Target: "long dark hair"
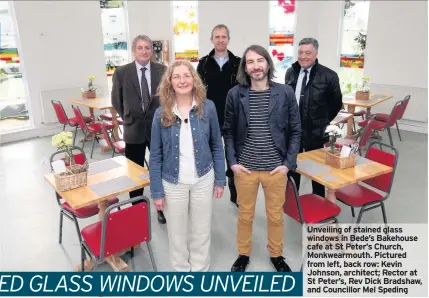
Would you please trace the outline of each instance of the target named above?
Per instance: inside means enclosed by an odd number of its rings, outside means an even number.
[[[241,84],[247,85],[250,86],[251,84],[251,80],[250,76],[246,73],[246,55],[249,51],[253,51],[262,56],[266,59],[268,66],[268,74],[267,72],[268,79],[268,83],[271,85],[272,82],[275,77],[274,72],[275,74],[275,67],[273,62],[268,52],[264,47],[257,45],[250,45],[245,51],[241,60],[238,71],[237,76],[237,81]]]

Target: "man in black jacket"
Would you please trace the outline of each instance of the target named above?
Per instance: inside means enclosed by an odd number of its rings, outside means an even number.
[[[203,82],[207,87],[207,98],[213,101],[216,107],[220,127],[222,128],[224,123],[224,116],[226,97],[229,90],[237,84],[236,77],[241,58],[236,56],[227,49],[230,39],[230,31],[226,25],[221,24],[214,27],[211,34],[211,41],[214,46],[214,48],[208,55],[201,58],[198,65],[197,70]],[[227,172],[229,189],[231,194],[230,202],[237,204],[237,194],[232,173],[229,169]]]
[[[231,89],[228,93],[225,113],[224,136],[227,162],[228,166],[234,173],[237,189],[239,206],[237,228],[237,243],[239,256],[230,270],[241,272],[245,271],[249,262],[252,249],[252,237],[255,208],[259,186],[262,185],[264,190],[268,232],[268,248],[271,262],[278,272],[292,271],[283,258],[284,233],[283,205],[284,205],[288,170],[296,170],[296,160],[300,145],[301,125],[298,108],[292,88],[286,85],[273,82],[274,72],[274,64],[268,52],[264,47],[257,45],[252,45],[245,52],[241,61],[238,75],[239,85]]]
[[[300,152],[313,150],[322,148],[325,141],[325,129],[336,116],[342,107],[342,95],[338,76],[336,72],[318,63],[318,41],[313,38],[305,38],[299,42],[298,53],[298,61],[293,64],[287,71],[285,78],[285,83],[293,88],[299,108],[302,128]],[[312,181],[313,193],[325,197],[325,187],[317,182]],[[289,175],[293,177],[299,190],[300,183],[300,175],[295,172],[289,172]]]

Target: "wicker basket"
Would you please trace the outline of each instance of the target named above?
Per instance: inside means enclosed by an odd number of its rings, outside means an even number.
[[[357,91],[355,95],[355,99],[358,100],[369,100],[370,96],[370,92]]]
[[[67,167],[67,173],[55,174],[54,172],[56,188],[60,191],[65,191],[77,188],[83,186],[87,186],[88,166],[87,162],[83,165],[72,165]]]
[[[82,93],[82,97],[85,99],[91,99],[96,98],[96,91],[86,91]]]
[[[356,155],[354,155],[346,157],[340,157],[340,150],[336,149],[335,153],[334,153],[329,150],[325,150],[325,163],[331,166],[336,168],[343,169],[353,167],[356,165]]]

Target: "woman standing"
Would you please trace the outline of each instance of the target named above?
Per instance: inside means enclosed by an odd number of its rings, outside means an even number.
[[[170,254],[170,258],[173,270],[185,272],[193,271],[208,271],[210,264],[211,219],[213,197],[221,199],[226,184],[224,151],[216,109],[214,103],[206,98],[206,90],[193,66],[188,61],[176,61],[168,67],[162,79],[159,89],[160,106],[155,113],[152,127],[150,165],[151,194],[157,210],[164,210],[167,218]]]

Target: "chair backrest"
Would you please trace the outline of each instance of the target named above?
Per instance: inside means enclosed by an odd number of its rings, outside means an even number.
[[[386,127],[391,127],[395,125],[397,120],[399,120],[401,116],[401,114],[403,114],[403,100],[396,102],[390,114],[386,124]]]
[[[64,124],[69,124],[68,118],[63,106],[61,102],[53,100],[51,102],[58,119],[59,123]]]
[[[294,181],[292,177],[289,177],[288,180],[286,188],[286,197],[285,202],[283,206],[284,213],[286,214],[298,222],[302,224],[306,222],[305,221],[302,213],[302,209],[300,204],[299,197],[295,182]]]
[[[398,120],[401,120],[403,118],[404,114],[409,102],[411,96],[409,95],[407,95],[404,99],[402,105],[401,113],[399,115]]]
[[[106,128],[104,124],[106,123],[103,120],[102,122],[102,130],[104,139],[108,141],[110,146],[113,149],[111,150],[115,150],[115,146],[114,148],[113,143],[109,134],[109,133]]]
[[[71,150],[72,150],[74,160],[76,164],[83,165],[87,160],[87,158],[84,151],[83,151],[81,147],[76,146],[72,146]],[[53,170],[52,165],[53,160],[54,162],[54,158],[56,155],[66,154],[66,150],[59,150],[51,155],[50,160],[51,171]],[[59,159],[65,160],[65,159],[64,155]],[[79,152],[77,153],[73,153],[77,151]],[[68,164],[66,161],[66,165],[68,166]]]
[[[392,172],[371,178],[363,181],[365,183],[377,189],[387,193],[391,193],[390,192],[393,182],[399,155],[397,150],[393,147],[379,142],[374,142],[369,145],[369,147],[365,157],[368,159],[390,167],[392,167]],[[390,149],[394,152],[393,154],[380,149],[375,148],[375,144],[381,147],[386,147]]]
[[[74,112],[75,116],[79,126],[82,130],[86,132],[87,130],[86,122],[85,121],[79,107],[77,106],[72,105],[72,108]]]
[[[100,257],[104,258],[113,255],[136,245],[143,242],[150,241],[151,239],[150,214],[150,205],[149,200],[145,197],[140,196],[129,200],[122,201],[107,208],[102,221],[101,243],[100,250]],[[112,210],[120,206],[134,202],[143,199],[143,202],[111,213]]]
[[[373,120],[369,120],[367,123],[367,124],[363,129],[363,130],[360,136],[359,144],[359,148],[363,148],[367,143],[371,135],[373,130],[377,123]]]

